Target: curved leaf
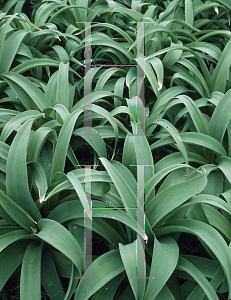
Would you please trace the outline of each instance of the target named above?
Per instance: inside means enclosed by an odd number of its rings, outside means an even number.
[[[71,233],[63,226],[57,222],[53,220],[47,219],[40,219],[38,223],[39,232],[35,235],[37,236],[55,248],[61,252],[67,257],[74,263],[81,273],[83,272],[83,261],[84,263],[83,255],[82,251],[78,243]]]

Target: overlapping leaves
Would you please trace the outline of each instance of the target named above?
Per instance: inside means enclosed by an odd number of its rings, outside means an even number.
[[[146,299],[215,299],[231,297],[230,232],[230,193],[231,175],[229,170],[231,149],[230,129],[230,4],[226,1],[143,1],[124,0],[120,1],[84,1],[80,0],[20,1],[5,1],[0,18],[0,200],[0,233],[1,299],[8,299],[5,286],[16,274],[20,285],[19,298],[24,299],[41,299],[41,283],[49,299]],[[90,223],[93,234],[93,256],[90,265],[84,264],[87,227]],[[138,96],[142,89],[137,84],[137,76],[144,73],[145,101]],[[92,55],[91,68],[85,72],[87,63],[86,45],[91,45]],[[142,32],[137,28],[139,21],[144,21]],[[99,240],[104,250],[96,252]],[[62,277],[69,279],[68,284],[63,285]],[[139,48],[143,40],[146,49]]]

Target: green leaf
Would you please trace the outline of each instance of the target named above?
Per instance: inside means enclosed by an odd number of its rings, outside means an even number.
[[[182,95],[179,95],[177,98],[181,100],[187,108],[188,111],[190,115],[197,130],[197,132],[201,133],[208,134],[208,130],[207,125],[203,116],[201,112],[197,106],[196,107],[195,103],[190,97]]]
[[[192,276],[193,279],[198,283],[205,293],[209,299],[214,300],[219,300],[219,298],[216,293],[212,286],[203,274],[191,263],[184,258],[182,257],[180,257],[177,265],[177,269],[181,270],[187,273]]]
[[[195,203],[205,203],[216,207],[221,209],[225,211],[229,214],[231,215],[231,209],[230,207],[225,201],[218,197],[211,195],[205,194],[201,194],[199,195],[193,196],[190,200],[183,205],[182,208]]]
[[[219,157],[218,157],[216,161],[217,161],[218,167],[223,173],[231,184],[231,172],[230,168],[231,164],[231,158],[226,156],[221,156]]]
[[[7,161],[6,168],[6,188],[7,194],[15,203],[21,207],[37,222],[41,217],[40,213],[30,193],[29,189],[27,169],[26,160],[27,146],[31,129],[34,119],[30,119],[25,122],[19,130],[14,139],[10,148]]]
[[[38,110],[42,111],[46,108],[51,106],[51,105],[49,101],[46,97],[44,93],[31,82],[31,81],[19,74],[11,72],[8,72],[3,74],[2,77],[10,86],[24,106],[27,110]]]
[[[78,135],[80,135],[84,140],[90,144],[93,149],[98,155],[100,157],[107,157],[107,152],[106,148],[105,143],[102,137],[94,127],[89,128],[91,127],[84,126],[84,127],[79,128],[73,132],[73,134]],[[86,132],[90,132],[93,134],[87,135],[86,135]]]
[[[223,139],[225,132],[231,117],[229,111],[229,109],[231,101],[231,88],[221,99],[215,109],[212,115],[209,126],[209,131],[210,135],[216,139],[221,143]],[[220,121],[222,117],[222,122],[220,122]]]
[[[32,173],[35,184],[37,186],[39,194],[39,199],[41,203],[45,197],[46,192],[48,187],[46,175],[44,170],[40,164],[37,162],[33,161],[28,163],[29,166],[32,167]]]
[[[191,0],[185,0],[185,22],[193,26],[194,16],[193,1]]]
[[[41,274],[41,267],[42,245],[35,241],[32,241],[28,246],[25,252],[23,259],[21,272],[20,283],[20,299],[25,300],[29,299],[40,300],[41,298],[41,283],[40,285],[41,278],[40,280]]]
[[[49,66],[52,67],[59,67],[59,62],[56,61],[52,59],[46,58],[33,58],[33,59],[26,61],[23,62],[17,66],[12,69],[11,68],[11,72],[17,73],[20,74],[36,68]]]
[[[182,204],[193,196],[201,192],[205,187],[207,183],[207,179],[205,173],[195,177],[191,179],[186,180],[181,183],[176,184],[167,188],[160,192],[151,200],[150,200],[146,206],[146,213],[151,226],[152,227],[156,226],[160,223],[162,218],[163,218],[174,209]]]
[[[69,172],[66,176],[73,186],[82,204],[82,205],[86,211],[87,214],[90,219],[92,219],[91,214],[91,209],[89,204],[88,201],[87,197],[81,184],[78,179],[73,173]]]
[[[178,261],[179,254],[179,250],[178,246],[176,242],[173,238],[169,237],[164,237],[159,240],[155,239],[153,253],[151,266],[149,278],[146,291],[145,293],[144,300],[149,300],[154,299],[165,285],[171,275],[175,269]]]
[[[176,300],[176,299],[171,292],[167,286],[165,285],[159,293],[155,299],[156,300],[168,299],[169,300]]]
[[[18,224],[25,229],[30,232],[33,227],[36,231],[36,221],[23,209],[13,201],[5,194],[0,189],[0,204],[8,215]]]
[[[131,190],[131,189],[127,182],[123,179],[125,178],[121,172],[123,170],[120,170],[120,174],[114,165],[105,158],[100,158],[101,161],[107,171],[120,195],[123,202],[125,209],[126,207],[127,212],[131,217],[135,218],[136,202],[137,204],[135,192]],[[130,172],[130,176],[132,177],[132,175]],[[129,180],[127,176],[127,180]]]
[[[125,245],[119,244],[119,249],[121,257],[127,276],[135,297],[135,299],[143,299],[146,283],[146,269],[144,263],[139,262],[139,264],[137,260],[144,260],[144,253],[138,253],[137,248],[143,250],[143,246],[141,241],[142,240],[138,239],[133,242],[133,243]],[[139,267],[142,264],[144,273],[141,274]],[[139,243],[139,246],[136,244]]]
[[[4,58],[3,57],[3,48],[5,41],[6,36],[11,27],[10,24],[17,16],[17,14],[12,14],[14,15],[9,16],[8,20],[4,23],[4,27],[3,25],[1,30],[0,37],[0,62],[1,64]],[[9,0],[8,2],[4,7],[4,12],[7,12],[8,8],[7,9],[7,4],[11,2]]]
[[[51,299],[52,300],[63,300],[65,296],[62,285],[61,284],[52,255],[50,251],[44,249],[43,252],[41,268],[41,281],[44,288],[46,292]]]
[[[149,59],[149,61],[154,69],[156,73],[158,82],[158,90],[159,92],[162,88],[164,79],[164,68],[162,62],[159,58],[153,57]]]
[[[22,262],[24,253],[28,244],[28,241],[19,241],[9,246],[0,253],[0,262],[2,273],[1,271],[0,282],[0,290],[2,290],[4,286],[10,277],[17,268]]]
[[[1,141],[3,141],[4,143],[14,130],[15,131],[17,132],[20,127],[20,125],[26,121],[32,118],[36,117],[41,116],[41,113],[38,111],[32,110],[28,110],[30,111],[25,111],[18,114],[10,119],[5,125],[1,133]]]
[[[59,45],[56,45],[52,46],[52,47],[58,55],[60,60],[63,64],[68,64],[69,60],[69,58],[68,54],[64,48]],[[60,71],[61,69],[61,63],[60,65]]]
[[[228,240],[231,240],[231,234],[230,232],[231,226],[230,222],[226,219],[224,215],[221,215],[219,211],[217,211],[217,209],[206,204],[204,204],[202,205],[204,213],[210,225],[217,229],[222,235],[224,237]]]
[[[113,219],[122,223],[130,227],[133,231],[138,233],[143,239],[147,239],[147,236],[144,231],[134,218],[130,217],[125,211],[116,209],[117,210],[113,210],[113,206],[107,203],[99,201],[93,200],[92,203],[92,208],[93,226],[94,224],[94,218],[100,218]],[[60,223],[63,223],[75,219],[81,219],[84,215],[84,211],[80,201],[74,200],[60,204],[56,207],[49,213],[48,218],[52,219]]]
[[[185,169],[186,167],[193,168],[189,165],[181,164],[174,164],[159,170],[159,172],[155,174],[150,178],[149,179],[145,186],[145,203],[147,204],[150,199],[151,199],[152,195],[152,193],[151,193],[155,188],[156,185],[169,173],[175,170],[180,168],[184,168]]]
[[[88,300],[91,295],[92,295],[102,287],[105,286],[111,280],[124,271],[124,267],[118,250],[113,250],[98,257],[86,271],[81,279],[77,288],[74,300],[82,299],[83,300]]]
[[[119,68],[112,67],[114,68],[109,68],[108,70],[104,71],[102,75],[100,76],[98,80],[95,88],[94,91],[102,91],[104,88],[105,83],[111,78],[109,77],[116,76],[122,76],[125,72]],[[117,73],[119,74],[116,74]]]
[[[53,220],[47,219],[40,219],[38,223],[39,232],[35,235],[37,236],[55,248],[61,252],[67,257],[74,263],[81,273],[83,272],[83,262],[84,262],[83,258],[83,254],[81,249],[78,243],[71,233],[63,226],[57,222]]]
[[[23,239],[28,238],[32,235],[28,233],[28,231],[18,229],[20,230],[14,230],[10,232],[0,236],[0,252],[6,248],[8,246],[19,240]]]
[[[227,78],[229,78],[230,61],[231,53],[231,40],[229,40],[225,46],[219,59],[215,69],[213,73],[212,79],[214,86],[214,91],[219,91],[223,93],[225,92]]]
[[[194,132],[184,132],[179,134],[183,142],[183,143],[188,144],[196,145],[204,147],[218,155],[226,155],[226,152],[222,144],[212,137],[208,135],[200,133]],[[173,144],[174,143],[174,139],[173,138],[168,136],[161,139],[151,145],[150,147],[152,150],[157,148],[161,146]],[[195,155],[199,155],[196,152]]]
[[[79,109],[83,109],[85,103],[93,103],[97,100],[101,99],[105,97],[115,97],[119,99],[119,100],[123,100],[123,98],[119,96],[114,94],[114,93],[107,91],[95,91],[97,92],[92,92],[92,93],[84,97],[80,100],[72,107],[70,111],[71,113],[76,110]]]
[[[168,121],[163,119],[164,120],[159,120],[155,122],[157,124],[163,127],[168,131],[175,141],[177,145],[179,150],[182,154],[185,160],[185,163],[188,164],[188,155],[185,147],[180,135],[175,127]]]
[[[230,250],[227,244],[222,236],[211,226],[200,221],[192,220],[176,220],[169,222],[163,227],[156,230],[155,229],[155,233],[157,237],[175,232],[184,232],[192,234],[197,236],[209,249],[216,257],[223,269],[228,283],[229,289],[229,298],[231,297],[230,292],[231,294],[231,269]]]
[[[57,84],[56,103],[64,105],[68,110],[72,107],[70,107],[69,98],[69,77],[68,79],[69,71],[69,62],[65,64],[66,63],[61,62],[59,67],[57,83]]]
[[[76,110],[67,118],[62,127],[60,132],[55,150],[51,168],[51,181],[56,172],[63,172],[64,170],[67,152],[68,146],[69,143],[72,135],[74,126],[77,119],[82,112],[82,110]]]
[[[153,158],[149,144],[146,137],[145,136],[144,132],[141,130],[140,126],[133,123],[132,124],[133,134],[132,139],[134,144],[133,148],[135,153],[137,168],[142,165],[145,166],[144,169],[144,183],[146,184],[147,181],[153,176],[154,172],[154,163]],[[130,154],[131,156],[131,151]]]
[[[29,31],[23,30],[19,30],[21,31],[17,31],[10,35],[10,36],[5,42],[1,54],[3,59],[2,60],[0,66],[0,73],[8,72],[15,58],[15,56],[21,43],[22,43],[23,38],[25,37],[28,32]]]
[[[105,288],[103,287],[95,293],[94,294],[92,298],[92,300],[100,300],[104,299],[111,300],[115,299],[114,297],[117,290],[118,290],[121,283],[124,279],[125,275],[123,276],[119,274],[110,281],[107,283],[107,287]]]

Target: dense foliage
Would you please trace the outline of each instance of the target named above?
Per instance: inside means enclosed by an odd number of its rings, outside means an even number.
[[[1,2],[0,21],[0,299],[99,300],[204,300],[231,299],[231,84],[231,33],[230,28],[231,2],[227,0],[162,0],[33,0],[9,0]],[[87,49],[91,49],[90,69],[87,57]],[[144,86],[144,99],[140,96]]]

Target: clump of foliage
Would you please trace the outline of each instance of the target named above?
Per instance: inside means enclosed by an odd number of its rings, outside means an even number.
[[[9,0],[1,3],[0,20],[0,297],[4,300],[14,297],[22,299],[81,300],[96,299],[115,300],[163,300],[231,299],[231,127],[230,118],[231,96],[230,61],[231,51],[230,28],[231,4],[224,0],[211,1],[203,0],[116,0],[46,0],[22,1]],[[91,67],[87,73],[86,45],[92,49]],[[145,99],[140,99],[138,81],[144,84]],[[85,83],[91,79],[91,92],[87,93]],[[92,237],[92,250],[87,243],[87,238]],[[145,46],[142,54],[142,42]]]

